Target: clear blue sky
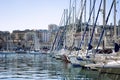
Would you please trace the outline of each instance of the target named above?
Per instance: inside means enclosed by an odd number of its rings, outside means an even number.
[[[58,25],[59,23],[64,9],[69,8],[69,0],[0,0],[0,31],[8,31],[17,30],[34,29],[47,29],[49,24],[56,24]],[[118,14],[120,14],[120,1],[117,7],[118,12],[117,14],[117,19],[120,19],[120,15],[119,17]],[[105,0],[109,2],[107,2],[107,6],[109,6],[110,5],[112,0]],[[113,19],[113,18],[111,15],[111,23]],[[77,0],[78,4],[80,0]],[[77,5],[78,8],[81,5]],[[88,6],[90,5],[88,4],[87,4]],[[101,0],[96,0],[99,1]],[[88,1],[90,0],[86,0]],[[120,0],[116,0],[118,1]]]
[[[29,29],[46,29],[48,28],[48,24],[54,23],[55,24],[59,24],[60,19],[62,15],[63,11],[64,8],[68,8],[69,6],[69,0],[0,0],[0,32],[1,30],[3,31],[8,30],[10,31],[18,29],[20,30]]]

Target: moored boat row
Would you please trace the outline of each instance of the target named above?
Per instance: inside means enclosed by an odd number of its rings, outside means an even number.
[[[115,23],[116,18],[115,17],[116,17],[115,12],[116,14],[116,0],[113,0],[111,4],[110,8],[108,12],[108,14],[106,17],[105,10],[106,4],[105,0],[100,0],[99,5],[97,10],[96,18],[92,25],[90,24],[90,20],[93,13],[94,15],[94,11],[96,8],[95,9],[96,0],[93,1],[93,5],[90,6],[90,14],[88,19],[89,20],[85,22],[87,23],[83,23],[82,20],[82,16],[84,9],[85,11],[86,4],[86,0],[83,0],[85,1],[81,3],[81,12],[79,20],[76,22],[74,19],[72,23],[70,23],[71,17],[76,18],[75,16],[76,16],[75,14],[71,15],[71,13],[76,13],[74,9],[71,9],[71,8],[72,7],[76,8],[75,7],[74,5],[72,6],[70,4],[70,12],[68,17],[66,18],[65,16],[65,20],[67,20],[63,23],[67,23],[63,26],[65,26],[62,31],[62,33],[60,33],[61,31],[59,30],[57,36],[59,37],[55,37],[55,40],[52,51],[54,53],[54,57],[57,59],[61,59],[61,60],[69,62],[74,66],[80,66],[89,68],[93,69],[100,68],[120,68],[120,50],[119,52],[120,44],[119,39],[116,38],[116,28],[114,28],[114,35],[113,33],[114,38],[115,39],[110,39],[110,36],[106,36],[106,32],[105,32],[108,21],[114,5],[114,24],[113,27],[116,27],[116,21]],[[98,19],[102,6],[103,3],[103,22],[102,29],[99,35],[96,39],[95,35],[95,31]],[[107,43],[111,45],[106,45]],[[95,18],[95,15],[92,16]],[[92,38],[95,37],[95,39],[95,40]],[[89,26],[93,26],[92,28]],[[78,31],[79,29],[79,33],[78,35]],[[58,36],[59,33],[60,36]],[[94,42],[93,41],[97,41],[93,43]],[[111,32],[110,35],[112,34]],[[111,40],[111,42],[109,41]],[[57,40],[59,41],[56,41]],[[102,43],[104,44],[101,44]],[[55,45],[57,46],[54,46]],[[92,46],[93,45],[95,46]]]

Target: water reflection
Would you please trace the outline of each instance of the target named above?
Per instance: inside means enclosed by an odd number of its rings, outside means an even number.
[[[120,69],[118,68],[112,68],[114,69],[108,68],[101,68],[100,70],[99,68],[100,74],[99,76],[102,78],[100,79],[99,80],[103,79],[106,80],[120,80]]]
[[[49,57],[49,55],[41,54],[0,54],[0,80],[116,80],[120,79],[120,78],[119,74],[113,74],[103,73],[103,72],[102,70],[96,71],[91,70],[87,69],[77,68],[72,67],[70,63],[66,63],[62,61],[54,59],[54,58]],[[98,72],[101,71],[102,71],[102,72]]]

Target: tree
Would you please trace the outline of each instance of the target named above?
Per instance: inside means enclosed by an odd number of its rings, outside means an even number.
[[[4,48],[3,47],[4,41],[1,37],[0,39],[0,49]]]
[[[14,34],[11,34],[11,38],[13,41],[13,45],[15,42],[14,41],[16,37],[15,36]]]

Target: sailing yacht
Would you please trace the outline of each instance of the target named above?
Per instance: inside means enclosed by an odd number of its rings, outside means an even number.
[[[33,34],[33,39],[34,43],[33,50],[32,48],[30,52],[29,50],[29,53],[34,53],[32,54],[41,53],[40,49],[40,45],[39,40],[36,33],[34,31]]]
[[[96,68],[120,68],[120,55],[118,54],[120,54],[119,50],[119,46],[116,42],[116,0],[113,0],[109,13],[107,17],[105,25],[107,24],[109,16],[111,12],[113,6],[114,4],[114,33],[115,39],[114,37],[115,45],[114,51],[112,50],[113,51],[109,54],[108,52],[104,53],[104,50],[102,53],[104,54],[95,54],[94,58],[95,64],[86,64],[85,67]],[[103,32],[104,34],[104,30],[103,28]],[[102,36],[103,38],[103,33]],[[104,5],[105,7],[105,4]]]
[[[93,10],[94,10],[96,1],[94,0],[94,3],[92,9],[90,11],[90,15],[87,23],[86,24],[86,20],[84,24],[85,24],[85,27],[82,35],[81,38],[80,46],[78,46],[82,49],[80,50],[79,50],[76,52],[74,53],[73,51],[73,54],[78,54],[76,56],[72,55],[74,56],[70,57],[71,62],[74,66],[74,64],[77,65],[75,64],[82,66],[84,66],[88,61],[87,62],[87,57],[89,55],[91,54],[91,51],[86,51],[88,50],[84,47],[87,47],[85,45],[86,42],[84,38],[87,31],[87,29],[89,25],[88,23],[90,22],[91,17]],[[83,2],[85,3],[81,5],[82,9],[81,8],[80,21],[81,24],[79,24],[81,27],[81,32],[82,34],[82,30],[83,24],[82,26],[83,22],[82,24],[82,17],[83,11],[85,8],[85,13],[83,14],[86,14],[86,0]],[[84,41],[84,46],[83,44]],[[81,3],[83,3],[82,1]],[[82,45],[83,47],[81,47]],[[86,57],[86,53],[87,55]],[[86,19],[86,16],[85,17]]]

